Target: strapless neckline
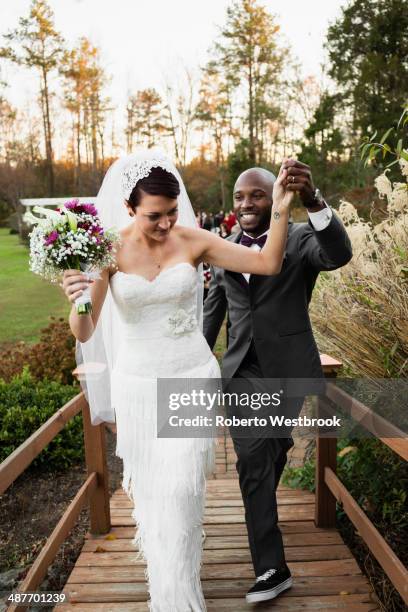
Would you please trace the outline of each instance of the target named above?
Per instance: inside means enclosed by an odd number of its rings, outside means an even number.
[[[189,262],[179,262],[175,264],[164,269],[152,279],[148,279],[142,275],[135,273],[130,273],[124,272],[119,270],[112,275],[111,274],[110,281],[117,275],[121,275],[131,277],[135,277],[141,279],[145,282],[149,284],[153,284],[159,279],[166,273],[184,265],[189,267],[196,272],[198,270]]]

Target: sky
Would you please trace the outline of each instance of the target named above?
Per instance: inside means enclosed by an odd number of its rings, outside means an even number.
[[[73,45],[80,36],[85,36],[101,48],[104,67],[113,76],[109,93],[115,105],[124,105],[128,92],[147,87],[161,88],[165,78],[177,72],[177,65],[184,64],[189,67],[197,67],[205,63],[208,51],[217,35],[218,29],[225,21],[226,8],[232,1],[225,0],[48,0],[54,12],[56,28],[62,33],[68,44]],[[283,33],[300,62],[304,76],[319,75],[321,63],[324,59],[323,42],[328,25],[340,14],[340,8],[346,0],[290,0],[264,0],[263,5],[275,15]],[[23,69],[8,66],[2,69],[1,76],[9,85],[6,95],[15,106],[22,106],[32,99],[37,87],[35,77]],[[30,0],[2,0],[0,34],[4,33],[17,26],[19,17],[28,15]]]
[[[115,134],[115,147],[104,150],[107,155],[118,155],[125,147],[126,109],[128,96],[138,90],[153,86],[163,96],[166,82],[170,82],[177,92],[184,84],[183,67],[188,68],[198,82],[200,68],[210,57],[209,52],[226,20],[226,10],[233,0],[47,0],[54,13],[55,26],[65,39],[67,47],[74,47],[83,35],[100,48],[102,65],[111,79],[106,93],[114,110],[107,118],[105,134]],[[283,0],[258,0],[276,17],[283,43],[291,48],[293,54],[300,64],[303,76],[320,76],[325,57],[323,46],[328,26],[341,14],[341,7],[347,0]],[[38,117],[38,73],[0,60],[0,80],[8,85],[3,93],[12,105],[24,111],[27,116]],[[28,16],[31,0],[1,0],[0,35],[17,27],[20,18]],[[71,119],[65,110],[58,118],[58,129],[54,130],[53,141],[54,151],[58,157],[66,152],[68,143],[67,136]],[[193,140],[189,142],[188,158],[192,156],[200,143]],[[52,88],[59,97],[63,95],[54,81]]]

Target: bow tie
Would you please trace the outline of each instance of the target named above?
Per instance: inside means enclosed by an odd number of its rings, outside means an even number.
[[[249,236],[245,234],[243,234],[240,241],[240,244],[244,246],[250,247],[254,244],[256,244],[261,248],[263,247],[267,239],[267,235],[266,234],[261,236],[257,238],[252,238]]]

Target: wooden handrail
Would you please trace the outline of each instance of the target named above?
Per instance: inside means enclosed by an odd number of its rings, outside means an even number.
[[[408,605],[408,572],[391,548],[340,480],[336,474],[337,462],[337,438],[323,438],[318,434],[316,440],[316,480],[315,525],[321,527],[334,527],[336,523],[336,502],[341,503],[345,512],[356,528],[369,549],[382,567],[392,583]],[[341,408],[348,411],[353,418],[406,461],[408,457],[408,441],[405,433],[333,383],[328,381],[326,388],[326,395],[318,398],[318,411],[323,416],[329,399]],[[330,357],[321,354],[321,361],[326,377],[335,378],[341,363],[337,362],[336,367],[329,369]],[[384,436],[378,437],[378,431],[384,432]]]
[[[59,549],[74,525],[79,515],[87,500],[97,487],[97,475],[94,471],[87,478],[66,510],[56,526],[22,582],[17,589],[19,593],[34,591],[43,580]],[[14,612],[28,609],[29,605],[13,604],[8,607],[8,612]]]
[[[366,544],[408,606],[408,571],[376,528],[334,472],[328,467],[326,467],[324,476],[326,484],[337,501],[342,504],[344,510]]]
[[[81,411],[87,403],[83,393],[81,392],[57,411],[38,429],[3,461],[0,465],[0,494],[2,494],[31,463],[64,427],[67,422]]]
[[[344,390],[332,383],[326,384],[326,393],[328,398],[341,408],[348,411],[353,418],[385,444],[404,459],[408,461],[408,438],[404,432],[381,416],[377,414],[370,408],[366,406],[360,401],[350,395]],[[378,437],[378,431],[383,432],[385,436]]]
[[[110,518],[109,497],[104,424],[96,426],[91,425],[89,406],[83,392],[81,392],[56,412],[5,460],[0,465],[0,494],[4,492],[54,438],[63,428],[65,424],[82,410],[84,435],[85,453],[88,475],[86,480],[66,510],[33,564],[25,578],[18,588],[19,594],[35,590],[41,583],[60,546],[65,539],[75,523],[81,510],[88,498],[90,509],[91,532],[97,534],[106,533],[110,528]],[[23,610],[27,609],[28,605],[18,604],[12,604],[7,611]]]
[[[88,477],[70,504],[35,561],[18,590],[22,592],[33,590],[41,583],[60,546],[73,526],[88,497],[90,501],[91,533],[106,533],[110,528],[110,514],[104,424],[95,426],[91,424],[89,408],[84,393],[80,393],[60,409],[0,465],[0,494],[6,490],[59,432],[67,422],[82,410],[83,418],[85,449]],[[403,598],[408,604],[408,578],[406,569],[335,474],[337,438],[323,438],[318,435],[316,442],[316,489],[315,522],[317,526],[334,527],[336,517],[336,501],[342,503],[345,511]],[[378,438],[403,458],[408,459],[408,443],[403,433],[356,399],[329,382],[327,386],[327,397],[320,397],[318,408],[320,413],[324,412],[328,398],[347,410],[371,431],[380,425],[387,437]],[[334,378],[343,364],[329,356],[321,354],[322,367],[326,377]],[[8,611],[24,610],[29,606],[19,604],[10,606]],[[82,371],[78,370],[76,374],[81,380]]]

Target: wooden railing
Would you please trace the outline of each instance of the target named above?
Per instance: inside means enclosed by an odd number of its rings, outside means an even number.
[[[83,507],[88,501],[90,509],[90,529],[93,534],[107,533],[110,529],[110,512],[105,440],[105,423],[94,427],[91,423],[89,407],[84,394],[80,393],[60,409],[0,465],[0,495],[4,492],[63,428],[67,422],[82,411],[87,477],[85,481],[61,518],[18,589],[19,593],[35,591],[42,582],[60,547],[74,525]],[[334,527],[336,523],[336,503],[341,503],[344,510],[404,600],[408,605],[408,573],[401,562],[344,486],[336,474],[337,439],[317,436],[316,445],[316,487],[315,524],[320,527]],[[408,459],[408,442],[404,434],[341,389],[329,383],[327,387],[327,397],[319,397],[319,411],[325,412],[328,400],[334,401],[338,406],[346,410],[373,433],[380,427],[388,435],[380,440],[404,459]],[[321,355],[322,366],[326,377],[335,377],[342,364],[326,355]],[[9,612],[27,609],[27,605],[13,605],[8,608]],[[74,373],[79,374],[79,368]]]
[[[91,533],[96,534],[107,533],[110,529],[110,514],[108,480],[105,440],[105,428],[104,424],[96,426],[91,425],[89,406],[83,393],[80,393],[60,409],[5,460],[0,466],[0,495],[4,492],[63,428],[67,422],[82,411],[87,478],[71,502],[56,526],[22,582],[18,587],[18,593],[25,593],[35,591],[42,582],[60,547],[75,524],[82,509],[88,501],[90,510],[90,525]],[[13,604],[8,608],[8,612],[27,609],[28,605],[21,605]]]
[[[319,527],[336,527],[336,503],[341,504],[344,511],[355,527],[367,546],[407,605],[408,605],[408,571],[388,544],[343,484],[336,474],[337,462],[337,439],[332,437],[323,438],[318,435],[316,441],[316,461],[315,484],[316,488],[315,505],[315,524]],[[326,396],[318,398],[319,405],[318,410],[321,415],[327,414],[328,400],[333,402],[352,417],[402,458],[408,460],[408,438],[403,432],[344,391],[333,383],[327,383]],[[325,355],[321,355],[322,364],[326,377],[335,377],[342,364]],[[387,434],[383,437],[378,437],[377,431]]]

